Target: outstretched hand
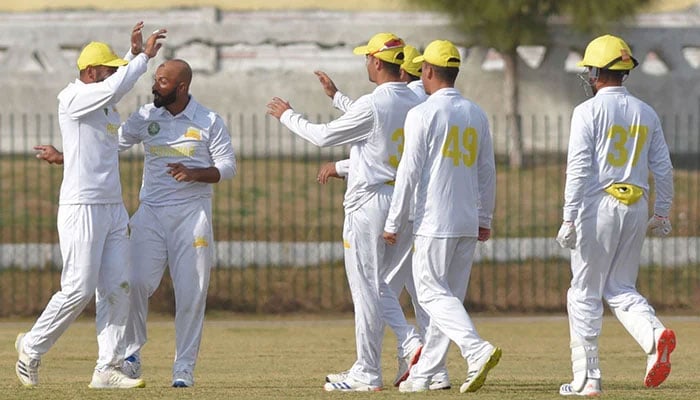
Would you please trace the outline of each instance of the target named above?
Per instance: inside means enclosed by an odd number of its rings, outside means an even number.
[[[143,51],[149,58],[155,57],[162,46],[162,43],[158,42],[158,39],[165,39],[166,37],[167,29],[162,28],[155,30],[148,38],[145,47]]]
[[[144,26],[143,20],[136,24],[132,30],[131,35],[131,52],[134,56],[140,54],[143,50],[143,41],[142,30]]]
[[[286,101],[282,99],[277,97],[273,97],[273,98],[267,105],[267,114],[271,115],[279,120],[281,116],[286,110],[291,109],[290,104]]]
[[[335,84],[325,72],[318,70],[313,72],[318,78],[325,93],[332,99],[335,95],[338,90]]]

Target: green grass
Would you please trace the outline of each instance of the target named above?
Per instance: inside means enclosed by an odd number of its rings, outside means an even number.
[[[278,315],[300,313],[352,312],[352,303],[342,261],[327,265],[310,266],[306,268],[261,267],[253,266],[243,269],[212,269],[207,302],[209,310],[222,310],[254,315],[260,313]],[[479,263],[473,266],[466,303],[470,310],[500,314],[525,313],[560,313],[566,311],[566,294],[570,278],[568,263],[564,261],[527,260],[522,263]],[[700,264],[686,268],[642,268],[639,275],[638,289],[658,311],[666,313],[696,315],[700,309]],[[42,311],[52,295],[60,288],[60,270],[29,271],[11,270],[0,271],[0,317],[36,315]],[[167,274],[151,300],[151,309],[160,312],[172,312],[174,301],[172,284]],[[413,313],[409,297],[404,292],[399,299],[407,313]],[[90,304],[88,312],[95,312]]]
[[[149,321],[149,341],[142,353],[146,388],[126,391],[95,391],[87,388],[96,356],[94,324],[86,319],[74,323],[42,361],[39,387],[32,389],[21,387],[13,372],[16,355],[12,345],[17,332],[28,329],[33,321],[7,321],[0,323],[0,337],[5,345],[0,348],[0,377],[3,399],[276,399],[354,399],[358,398],[389,399],[432,398],[436,399],[477,398],[485,400],[534,399],[559,399],[558,386],[571,378],[568,341],[568,324],[564,316],[503,318],[476,316],[475,322],[480,335],[503,349],[502,361],[490,374],[484,387],[476,394],[462,395],[457,391],[466,374],[465,365],[454,345],[449,350],[448,367],[453,388],[447,391],[411,395],[399,393],[390,383],[396,371],[395,339],[387,332],[383,351],[384,390],[374,394],[344,393],[326,393],[321,389],[325,374],[347,369],[355,359],[353,321],[347,316],[302,316],[256,319],[226,313],[207,317],[198,365],[195,373],[196,387],[187,389],[169,388],[174,350],[174,330],[171,318],[159,316]],[[600,355],[605,399],[697,399],[700,389],[696,366],[700,364],[700,348],[694,345],[700,338],[700,321],[697,317],[683,318],[663,318],[668,327],[674,329],[678,338],[678,346],[672,357],[673,369],[670,377],[661,387],[652,390],[642,387],[646,356],[615,319],[606,318],[600,342]]]

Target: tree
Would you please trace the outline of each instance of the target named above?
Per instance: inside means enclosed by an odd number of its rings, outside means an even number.
[[[603,32],[610,23],[633,17],[639,9],[649,4],[651,0],[409,0],[422,8],[441,12],[448,15],[458,31],[463,33],[468,46],[482,46],[499,51],[504,61],[504,101],[507,125],[511,136],[511,146],[509,150],[509,165],[518,169],[523,163],[522,137],[519,109],[517,47],[523,45],[547,45],[550,41],[549,21],[551,17],[558,16],[565,17],[574,29],[583,32]]]

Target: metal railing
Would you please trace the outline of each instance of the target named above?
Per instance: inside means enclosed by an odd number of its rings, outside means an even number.
[[[216,260],[209,291],[209,308],[256,312],[325,311],[349,311],[352,307],[343,266],[342,230],[344,181],[335,180],[324,186],[316,183],[316,172],[323,162],[345,158],[347,148],[319,149],[293,136],[271,118],[258,115],[230,115],[225,115],[238,159],[238,175],[233,179],[216,185],[213,203]],[[570,277],[568,255],[553,239],[561,222],[569,116],[532,115],[522,119],[524,166],[515,170],[506,164],[510,142],[507,132],[508,121],[494,116],[491,121],[497,160],[497,201],[491,240],[478,246],[466,303],[472,310],[528,312],[565,310],[565,295]],[[56,214],[62,168],[35,159],[31,149],[34,144],[50,143],[61,147],[54,115],[0,114],[0,315],[34,314],[42,310],[51,295],[59,288],[61,261],[56,229]],[[700,310],[696,293],[700,283],[700,155],[697,116],[664,116],[663,123],[675,167],[675,195],[671,219],[675,230],[669,239],[646,239],[638,286],[657,309]],[[127,209],[132,213],[137,208],[143,161],[137,149],[121,156],[122,188]],[[152,309],[172,310],[171,285],[167,277],[152,301]],[[404,293],[402,303],[409,304]]]

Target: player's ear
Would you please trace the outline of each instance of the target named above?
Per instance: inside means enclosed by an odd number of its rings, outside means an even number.
[[[421,72],[423,77],[424,75],[426,79],[432,79],[433,77],[434,71],[431,64],[425,63],[423,63]]]

